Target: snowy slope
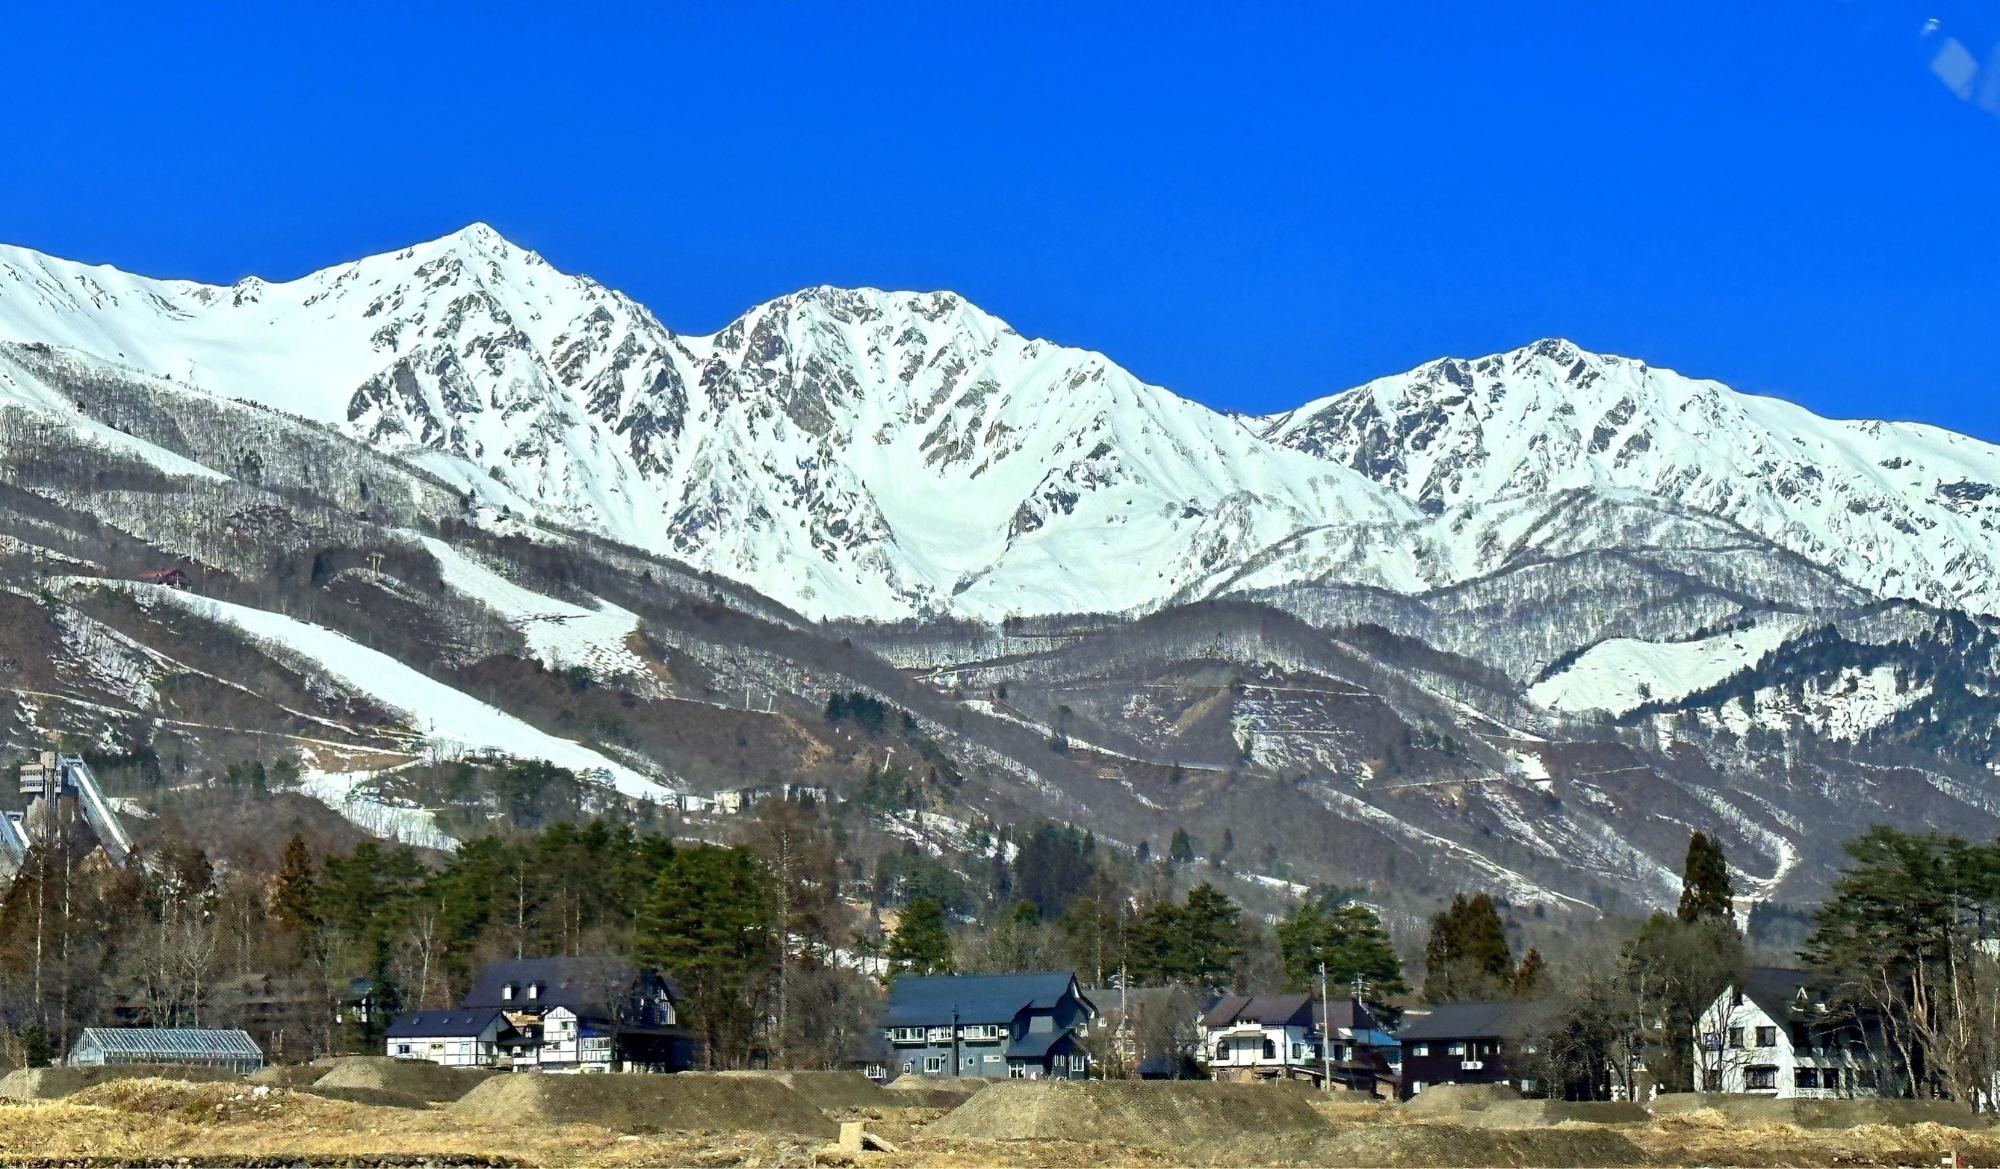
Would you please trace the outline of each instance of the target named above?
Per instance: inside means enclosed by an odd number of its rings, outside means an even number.
[[[426,536],[417,538],[432,555],[447,586],[487,607],[522,632],[535,659],[553,669],[582,666],[599,676],[645,675],[649,672],[627,643],[640,626],[637,616],[626,610],[598,600],[596,608],[587,608],[541,594],[512,582],[489,566],[438,539]]]
[[[390,656],[364,646],[335,631],[275,613],[198,596],[165,587],[129,583],[125,586],[144,604],[177,604],[204,618],[230,625],[255,638],[281,647],[310,661],[330,678],[409,717],[411,727],[432,742],[448,748],[490,750],[518,758],[541,759],[580,773],[598,773],[624,794],[656,799],[669,791],[657,781],[580,744],[547,734],[500,710],[422,674]],[[103,583],[78,577],[89,584]]]
[[[414,456],[497,504],[516,505],[720,572],[813,615],[893,616],[950,610],[995,618],[1012,612],[1140,609],[1205,585],[1234,564],[1304,528],[1399,530],[1416,515],[1402,500],[1349,471],[1267,443],[1240,422],[1142,383],[1100,355],[1026,338],[954,295],[815,288],[759,306],[712,337],[678,337],[625,297],[570,277],[478,225],[440,240],[276,284],[250,279],[222,289],[67,263],[18,248],[0,249],[0,339],[49,342],[220,394],[274,405]],[[1388,572],[1379,584],[1413,585],[1407,573]]]
[[[1587,353],[1564,341],[1553,340],[1475,360],[1442,359],[1262,421],[1270,440],[1362,472],[1432,514],[1527,505],[1566,490],[1639,493],[1722,519],[1833,570],[1881,596],[1909,597],[1986,612],[2000,611],[2000,448],[1921,424],[1829,421],[1788,402],[1740,394],[1716,382],[1691,379],[1632,359]]]
[[[1414,593],[1485,576],[1525,559],[1611,548],[1688,547],[1766,557],[1775,545],[1874,593],[2000,612],[2000,449],[1928,426],[1823,420],[1795,406],[1552,341],[1472,361],[1442,360],[1263,420],[1225,416],[1139,380],[1101,355],[1028,338],[954,294],[812,288],[756,307],[712,336],[679,336],[634,302],[475,225],[441,239],[275,284],[251,278],[225,288],[147,278],[0,246],[0,339],[50,343],[212,394],[278,406],[405,457],[454,484],[491,516],[546,517],[711,570],[817,618],[1132,612],[1228,592],[1318,581]],[[63,401],[0,373],[0,396],[59,415]]]
[[[1601,711],[1620,716],[1648,702],[1671,702],[1714,685],[1753,665],[1800,630],[1801,621],[1772,621],[1752,627],[1686,642],[1656,642],[1617,637],[1598,643],[1570,665],[1529,689],[1529,698],[1550,709],[1567,712]]]

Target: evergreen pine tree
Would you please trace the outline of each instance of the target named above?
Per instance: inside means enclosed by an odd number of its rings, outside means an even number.
[[[1540,996],[1542,988],[1541,984],[1546,968],[1546,963],[1538,949],[1531,948],[1523,958],[1514,973],[1512,987],[1515,998],[1530,999]]]
[[[1426,976],[1422,995],[1427,1002],[1436,1003],[1502,998],[1511,995],[1514,970],[1511,951],[1495,903],[1483,892],[1469,899],[1462,894],[1456,895],[1450,907],[1433,918],[1425,953]]]
[[[317,890],[313,861],[302,835],[295,833],[285,847],[271,888],[270,909],[273,920],[283,929],[297,933],[312,924],[316,916],[314,907]]]
[[[920,976],[949,973],[953,966],[952,944],[942,906],[932,898],[916,898],[905,907],[890,942],[887,955],[893,976],[906,973]]]
[[[1170,841],[1169,858],[1172,862],[1181,864],[1190,863],[1196,858],[1191,839],[1184,828],[1176,828]]]
[[[1705,919],[1733,917],[1731,880],[1720,843],[1698,830],[1691,836],[1685,860],[1683,889],[1677,912],[1678,919],[1689,924]]]

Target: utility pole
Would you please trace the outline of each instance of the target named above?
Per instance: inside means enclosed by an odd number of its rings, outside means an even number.
[[[1322,1055],[1322,1092],[1331,1092],[1331,1025],[1330,1000],[1328,996],[1328,980],[1326,963],[1323,958],[1319,963],[1319,979],[1322,1002],[1322,1018],[1320,1040]]]

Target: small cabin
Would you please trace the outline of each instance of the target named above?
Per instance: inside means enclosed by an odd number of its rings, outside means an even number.
[[[138,578],[140,582],[171,588],[184,590],[188,588],[191,582],[189,574],[177,566],[142,572]]]

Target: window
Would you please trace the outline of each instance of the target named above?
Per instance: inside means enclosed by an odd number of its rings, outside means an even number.
[[[1411,1057],[1418,1058],[1429,1057],[1429,1045],[1425,1043],[1411,1044],[1409,1053]]]
[[[1462,1042],[1453,1042],[1447,1045],[1446,1054],[1452,1056],[1463,1056],[1465,1053],[1465,1044]]]
[[[1745,1068],[1744,1077],[1745,1089],[1749,1091],[1775,1090],[1777,1069],[1770,1066]]]
[[[1089,1068],[1089,1055],[1082,1053],[1074,1053],[1069,1057],[1071,1070],[1076,1073],[1086,1073]]]
[[[902,1071],[905,1073],[913,1073],[915,1070],[915,1062],[911,1059],[906,1059],[902,1061]]]
[[[1229,1048],[1226,1042],[1219,1041],[1215,1044],[1214,1055],[1215,1062],[1228,1062],[1229,1058]]]
[[[1008,1073],[1010,1079],[1024,1079],[1028,1078],[1027,1069],[1025,1065],[1020,1063],[1013,1063],[1009,1065]]]
[[[1777,1046],[1777,1028],[1773,1026],[1758,1026],[1756,1030],[1756,1047],[1761,1048],[1770,1048]]]
[[[925,1056],[924,1067],[925,1073],[933,1075],[942,1074],[945,1069],[945,1057],[938,1055]]]
[[[527,989],[527,997],[531,1000],[539,1000],[540,983],[530,983]]]
[[[503,1001],[510,1001],[514,999],[516,989],[515,984],[509,983],[502,987],[502,996]]]
[[[1533,1078],[1524,1078],[1520,1081],[1519,1090],[1522,1094],[1531,1096],[1535,1094],[1538,1088],[1538,1081]]]
[[[1816,1090],[1821,1086],[1818,1069],[1810,1067],[1795,1068],[1794,1083],[1795,1088]],[[1836,1084],[1829,1084],[1830,1088],[1837,1085],[1837,1073],[1829,1070],[1829,1080],[1835,1080]]]
[[[411,1045],[407,1044],[397,1044],[397,1055],[406,1056],[411,1055]]]
[[[1278,1059],[1278,1053],[1276,1044],[1271,1038],[1267,1037],[1262,1040],[1262,1056],[1265,1061]]]
[[[1740,1049],[1744,1047],[1745,1039],[1745,1030],[1742,1026],[1728,1028],[1728,1047],[1732,1049]]]

